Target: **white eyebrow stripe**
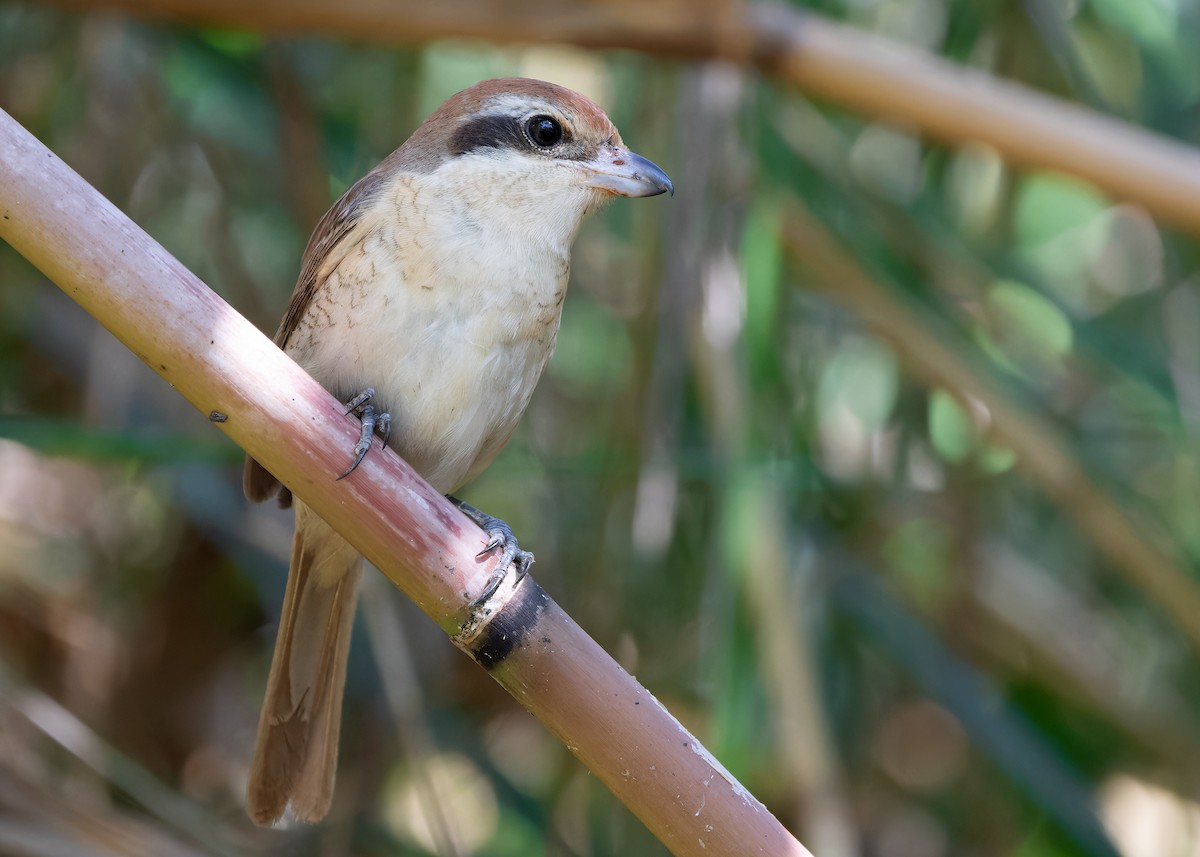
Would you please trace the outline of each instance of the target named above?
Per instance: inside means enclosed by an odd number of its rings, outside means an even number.
[[[510,112],[515,115],[524,113],[532,109],[541,109],[549,112],[554,109],[539,99],[534,99],[528,96],[509,94],[501,94],[488,99],[485,103],[485,112]]]

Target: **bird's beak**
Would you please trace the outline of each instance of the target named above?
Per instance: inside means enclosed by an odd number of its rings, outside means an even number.
[[[604,145],[595,157],[581,164],[588,175],[588,186],[626,197],[647,197],[667,193],[673,194],[673,184],[664,171],[651,161],[622,147],[611,145]]]

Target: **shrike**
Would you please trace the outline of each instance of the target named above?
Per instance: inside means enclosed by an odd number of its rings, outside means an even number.
[[[377,432],[440,493],[452,492],[485,469],[511,436],[554,349],[568,277],[570,248],[584,217],[611,196],[644,197],[672,191],[671,181],[659,167],[627,149],[606,114],[586,97],[553,84],[527,79],[503,79],[479,83],[448,99],[404,144],[348,190],[318,222],[305,250],[299,280],[274,341],[362,419],[362,436],[347,474],[362,460]],[[298,820],[315,822],[326,816],[331,802],[348,650],[362,563],[359,553],[297,499],[294,536],[283,611],[259,726],[248,791],[248,813],[257,823],[273,823],[289,809]],[[525,574],[532,560],[504,523],[452,498],[489,536],[488,550],[502,550],[498,573]],[[283,506],[294,503],[290,492],[256,461],[246,459],[244,491],[254,502],[277,496]]]

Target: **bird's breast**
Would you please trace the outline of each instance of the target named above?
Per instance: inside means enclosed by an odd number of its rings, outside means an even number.
[[[488,239],[484,231],[466,227],[449,235],[397,233],[387,227],[364,237],[336,266],[314,296],[287,348],[309,372],[339,397],[348,398],[369,385],[377,391],[377,404],[392,413],[392,446],[439,491],[450,492],[484,468],[507,441],[525,409],[555,346],[569,270],[567,249],[524,247]]]

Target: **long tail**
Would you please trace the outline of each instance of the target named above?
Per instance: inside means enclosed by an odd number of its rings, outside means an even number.
[[[319,822],[328,812],[332,798],[347,660],[361,571],[361,557],[354,549],[302,503],[297,500],[295,532],[283,610],[258,731],[247,796],[248,815],[258,824],[270,824],[280,819],[290,805],[293,815],[302,822]]]

